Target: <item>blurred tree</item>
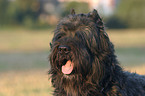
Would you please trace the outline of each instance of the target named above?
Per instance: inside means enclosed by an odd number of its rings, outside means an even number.
[[[16,0],[16,5],[15,18],[17,22],[17,23],[26,25],[27,27],[27,25],[30,26],[33,24],[35,24],[37,22],[40,10],[39,11],[40,6],[38,1],[36,0]]]
[[[125,0],[127,1],[122,0],[120,3],[119,8],[118,6],[118,10],[117,10],[115,15],[119,18],[121,18],[119,19],[123,21],[129,26],[127,27],[134,28],[145,28],[145,0]]]
[[[70,11],[72,8],[75,9],[76,12],[79,13],[88,13],[89,11],[89,7],[87,3],[83,2],[77,2],[73,1],[75,2],[65,2],[63,8],[63,13],[62,11],[61,16],[65,16],[71,13],[70,12]]]
[[[9,3],[9,1],[7,0],[0,0],[0,25],[1,25],[8,23],[4,21],[7,20],[7,10]]]
[[[13,1],[7,0],[0,0],[0,25],[24,25],[29,27],[34,26],[38,23],[38,19],[40,12],[40,2],[37,0],[17,0]]]
[[[105,26],[110,29],[120,29],[127,28],[127,24],[119,18],[113,15],[114,16],[112,16],[108,18],[107,19],[105,22]]]

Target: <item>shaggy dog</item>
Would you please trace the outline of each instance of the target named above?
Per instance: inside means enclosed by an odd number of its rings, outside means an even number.
[[[103,23],[101,19],[96,10],[87,14],[75,14],[74,10],[72,10],[71,14],[66,17],[59,22],[55,31],[54,32],[54,36],[51,43],[51,47],[50,60],[51,68],[49,72],[51,75],[52,80],[52,84],[54,88],[54,92],[53,95],[56,96],[145,96],[145,77],[134,73],[131,73],[123,71],[118,62],[114,53],[114,47],[112,43],[110,41],[106,32],[105,32]]]

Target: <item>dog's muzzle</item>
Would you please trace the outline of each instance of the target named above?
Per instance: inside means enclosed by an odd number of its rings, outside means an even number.
[[[71,49],[70,48],[69,46],[65,45],[60,45],[58,48],[59,51],[57,51],[61,54],[65,54],[69,53]]]
[[[61,72],[64,74],[71,74],[72,73],[74,64],[71,60],[70,54],[69,54],[71,49],[70,48],[69,46],[65,45],[61,45],[58,47],[59,59],[59,64],[61,68]]]

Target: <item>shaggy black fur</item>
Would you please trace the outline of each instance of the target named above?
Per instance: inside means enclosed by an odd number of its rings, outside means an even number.
[[[145,77],[134,73],[124,72],[118,63],[118,62],[114,53],[114,47],[112,43],[110,41],[104,29],[104,27],[103,23],[96,10],[87,14],[75,14],[74,10],[73,10],[70,15],[69,15],[60,21],[54,33],[54,35],[51,46],[50,62],[51,66],[50,73],[52,76],[52,84],[55,89],[53,95],[56,96],[145,96]],[[67,60],[73,62],[73,71],[69,74],[64,74],[62,71],[62,66],[66,64]]]

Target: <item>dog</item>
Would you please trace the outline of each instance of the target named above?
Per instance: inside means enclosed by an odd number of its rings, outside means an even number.
[[[49,71],[49,74],[51,74],[51,79],[52,85],[54,88],[53,96],[58,96],[145,96],[145,76],[136,74],[137,73],[132,73],[124,71],[123,70],[117,60],[115,53],[114,46],[109,39],[108,35],[105,31],[103,22],[98,13],[95,9],[93,11],[87,14],[75,14],[75,10],[72,10],[70,14],[61,20],[60,21],[57,26],[54,32],[54,36],[50,45],[51,45],[51,52],[49,58],[51,67]]]

